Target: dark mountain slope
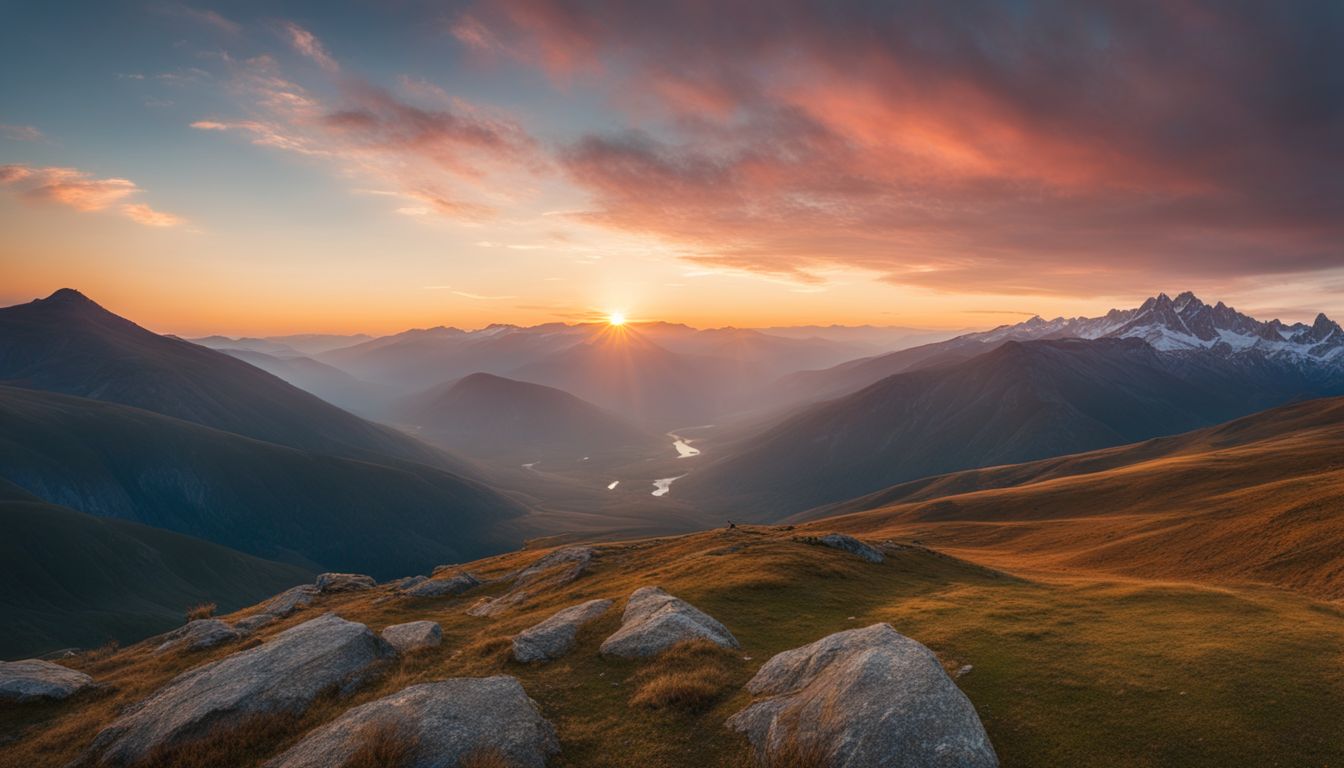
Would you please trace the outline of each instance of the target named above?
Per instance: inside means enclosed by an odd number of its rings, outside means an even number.
[[[468,455],[487,457],[520,457],[524,461],[534,461],[545,456],[557,455],[573,458],[631,447],[666,443],[590,403],[558,389],[477,372],[401,402],[397,415],[402,420],[421,427],[426,438]]]
[[[125,644],[182,624],[185,608],[204,602],[216,602],[224,613],[257,602],[278,591],[312,579],[312,570],[260,559],[199,539],[121,520],[101,518],[42,502],[11,487],[0,492],[0,588],[0,620],[6,629],[0,635],[0,659],[21,658],[70,646],[95,647],[111,639]]]
[[[439,452],[391,429],[362,420],[251,365],[226,354],[171,337],[157,335],[107,311],[74,290],[62,289],[46,299],[0,309],[0,383],[85,397],[132,406],[281,445],[337,455],[371,458],[389,456],[467,471],[465,467]]]
[[[1201,427],[1304,396],[1327,393],[1333,386],[1303,379],[1270,364],[1262,369],[1212,358],[1191,360],[1159,354],[1138,339],[1012,342],[963,363],[895,375],[857,393],[807,409],[743,444],[735,453],[678,482],[682,498],[767,517],[781,517],[808,508],[853,497],[908,480],[965,469],[1034,460],[1121,444]]]
[[[357,570],[380,576],[402,574],[515,546],[519,542],[496,531],[501,523],[525,511],[487,487],[421,464],[388,460],[385,464],[309,452],[259,441],[126,406],[32,390],[0,387],[0,475],[44,500],[100,516],[119,517],[199,537],[263,557],[330,569]]]

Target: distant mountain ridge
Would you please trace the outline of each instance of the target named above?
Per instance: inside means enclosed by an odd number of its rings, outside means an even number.
[[[1126,310],[1114,309],[1099,318],[1057,318],[1047,321],[1036,315],[1023,323],[1001,326],[986,332],[967,334],[963,337],[987,343],[1002,340],[1029,340],[1059,338],[1139,338],[1161,352],[1204,350],[1227,354],[1255,351],[1269,356],[1332,363],[1344,363],[1344,333],[1339,325],[1322,313],[1310,325],[1303,323],[1285,324],[1278,320],[1260,321],[1219,302],[1210,306],[1187,290],[1173,299],[1164,293],[1149,298],[1137,308]]]

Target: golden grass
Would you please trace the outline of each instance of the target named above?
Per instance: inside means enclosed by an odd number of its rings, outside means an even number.
[[[440,648],[394,661],[347,699],[326,697],[251,753],[236,753],[238,768],[253,768],[341,712],[413,684],[457,676],[514,675],[557,729],[563,752],[548,763],[551,768],[740,768],[753,763],[746,740],[723,723],[750,701],[742,686],[769,656],[840,630],[885,621],[932,648],[941,658],[975,665],[958,683],[977,707],[1004,766],[1070,765],[1085,768],[1179,765],[1200,768],[1247,764],[1344,765],[1337,713],[1344,710],[1344,607],[1276,590],[1248,587],[1221,589],[1081,574],[1010,576],[917,547],[896,551],[881,565],[793,541],[784,529],[757,527],[605,545],[590,574],[554,592],[540,592],[497,618],[468,617],[464,611],[480,596],[504,592],[508,584],[492,584],[450,599],[378,602],[383,591],[320,596],[314,605],[257,632],[262,640],[329,610],[378,630],[390,624],[426,618],[440,622],[445,640]],[[0,752],[0,766],[65,766],[123,708],[140,700],[187,667],[232,653],[230,648],[158,656],[143,642],[107,655],[87,653],[62,663],[87,671],[106,687],[63,703],[0,710],[0,731],[19,735]],[[596,648],[619,625],[622,602],[636,587],[657,584],[723,621],[743,644],[737,653],[682,647],[647,662],[602,658]],[[509,636],[572,604],[603,596],[618,599],[617,607],[585,628],[571,654],[551,664],[523,665],[509,661]],[[651,682],[664,675],[694,676],[703,668],[722,670],[716,695],[698,700],[678,692],[659,707],[651,703],[683,685]],[[492,558],[469,567],[489,579],[527,565],[545,552],[528,551]]]
[[[207,602],[194,605],[187,609],[185,616],[188,622],[195,620],[213,617],[217,609],[217,604],[213,602]]]
[[[650,661],[631,678],[636,688],[630,700],[631,705],[653,709],[671,708],[689,712],[703,712],[728,692],[728,683],[734,662],[740,662],[734,651],[702,639],[679,643]]]
[[[403,724],[391,721],[385,721],[366,725],[359,735],[360,745],[356,750],[339,768],[401,768],[410,764],[418,745],[418,737]]]

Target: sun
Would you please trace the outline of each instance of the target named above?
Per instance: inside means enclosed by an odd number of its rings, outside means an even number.
[[[623,312],[616,311],[610,313],[607,319],[610,326],[621,326],[625,324],[626,318]]]

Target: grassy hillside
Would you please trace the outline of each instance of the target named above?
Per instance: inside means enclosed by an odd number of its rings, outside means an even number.
[[[1073,576],[1012,576],[917,547],[899,548],[880,566],[795,539],[810,530],[750,528],[603,545],[590,573],[565,587],[537,593],[513,611],[491,620],[463,613],[474,600],[504,587],[483,587],[458,598],[386,601],[380,592],[332,596],[261,633],[263,638],[330,609],[375,628],[414,619],[434,619],[445,629],[443,646],[396,661],[350,700],[325,699],[300,719],[277,719],[244,739],[223,740],[180,766],[254,766],[347,707],[421,681],[502,671],[517,676],[558,730],[563,752],[551,766],[742,767],[750,765],[745,742],[722,724],[748,701],[740,687],[770,655],[842,629],[884,620],[934,649],[948,668],[974,667],[957,681],[974,703],[1005,766],[1125,766],[1334,765],[1344,759],[1337,714],[1344,706],[1344,613],[1338,606],[1271,589],[1224,589]],[[583,631],[572,655],[543,667],[506,662],[506,637],[571,604],[596,597],[622,598],[646,584],[659,584],[721,619],[743,643],[740,653],[684,653],[646,662],[603,660],[596,647],[619,623],[619,607]],[[64,765],[119,710],[188,667],[230,652],[231,648],[154,657],[143,644],[108,655],[84,655],[69,662],[108,684],[104,690],[59,704],[0,711],[0,728],[20,734],[1,762],[33,768]],[[649,706],[650,689],[655,678],[702,679],[707,672],[715,687],[698,690],[691,706]],[[534,561],[542,552],[520,552],[469,565],[480,576],[496,576]]]
[[[997,566],[1099,571],[1155,578],[1252,581],[1278,585],[1328,599],[1344,598],[1344,401],[1335,398],[1294,404],[1190,434],[1060,459],[949,475],[900,486],[808,515],[854,511],[827,521],[838,528],[867,535],[912,537]]]
[[[5,630],[0,636],[0,659],[20,658],[71,646],[96,647],[109,641],[128,642],[181,625],[187,607],[213,601],[226,612],[256,602],[287,587],[311,580],[312,572],[299,567],[258,559],[205,541],[120,520],[103,519],[32,499],[26,500],[14,492],[0,494],[0,600]]]

